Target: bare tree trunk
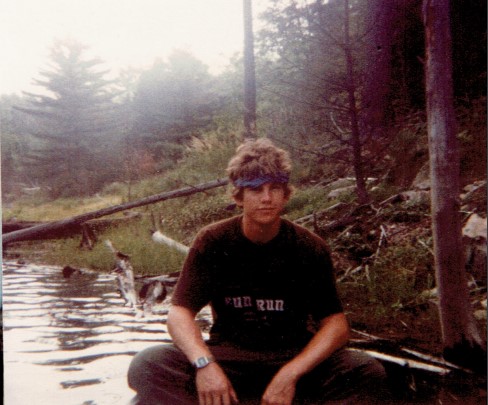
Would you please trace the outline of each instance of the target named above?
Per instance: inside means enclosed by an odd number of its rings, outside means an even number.
[[[5,246],[9,243],[34,239],[44,234],[54,232],[81,224],[92,219],[116,213],[122,211],[171,199],[190,195],[210,189],[226,185],[229,181],[226,179],[219,179],[210,182],[162,193],[127,203],[106,208],[58,221],[38,225],[33,227],[12,232],[2,235],[2,245]]]
[[[247,138],[254,138],[257,136],[256,121],[256,91],[255,70],[254,47],[254,40],[252,18],[252,9],[251,0],[243,0],[244,28],[244,125],[245,131],[244,136]]]
[[[362,93],[362,107],[364,111],[362,122],[363,126],[367,131],[376,133],[385,129],[387,113],[390,107],[388,102],[389,94],[391,90],[392,50],[392,44],[394,33],[397,28],[398,10],[398,0],[367,0],[366,18],[367,44],[368,48],[366,66],[366,74],[365,81]]]
[[[470,368],[486,368],[486,352],[482,346],[482,340],[477,329],[470,302],[464,261],[458,196],[460,191],[459,155],[456,134],[456,123],[453,102],[452,64],[449,13],[449,0],[424,0],[423,8],[426,37],[426,89],[431,181],[432,185],[432,216],[437,287],[440,301],[439,305],[444,351],[444,357],[451,362]]]
[[[354,77],[354,61],[352,53],[350,35],[350,17],[349,0],[344,0],[345,13],[344,36],[344,48],[346,63],[348,85],[347,83],[349,110],[349,114],[351,125],[351,141],[353,152],[353,164],[356,180],[356,186],[359,204],[365,204],[369,199],[366,187],[362,158],[362,149],[359,122],[357,103],[355,92],[356,88]]]

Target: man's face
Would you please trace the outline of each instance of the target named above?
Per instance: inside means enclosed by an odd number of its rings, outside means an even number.
[[[269,225],[274,223],[278,220],[283,209],[289,198],[286,194],[284,185],[277,183],[264,183],[264,184],[255,188],[245,187],[243,190],[241,198],[235,198],[237,205],[243,208],[243,214],[246,219],[260,225]]]

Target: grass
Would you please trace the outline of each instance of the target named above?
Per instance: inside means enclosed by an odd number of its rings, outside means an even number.
[[[148,275],[165,274],[180,270],[185,256],[169,247],[153,242],[151,238],[149,221],[144,219],[124,226],[111,228],[97,235],[98,241],[91,250],[80,248],[80,237],[69,238],[47,241],[34,241],[22,243],[20,248],[14,245],[9,251],[13,254],[18,253],[23,259],[48,264],[62,266],[68,265],[78,268],[86,268],[103,272],[109,272],[115,267],[115,260],[113,255],[103,241],[110,240],[116,249],[130,256],[131,262],[137,274]]]
[[[2,215],[4,221],[15,219],[27,221],[40,221],[42,222],[59,220],[92,211],[98,210],[103,208],[121,203],[121,197],[118,195],[106,195],[102,196],[97,196],[80,199],[66,198],[50,201],[44,200],[40,198],[31,197],[22,199],[9,207],[4,207]]]

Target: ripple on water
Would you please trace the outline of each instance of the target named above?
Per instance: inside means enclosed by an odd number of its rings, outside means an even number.
[[[134,309],[124,306],[124,302],[115,290],[114,276],[90,274],[90,278],[64,279],[60,268],[37,266],[10,266],[4,262],[4,325],[5,403],[20,405],[38,403],[48,403],[52,405],[71,405],[90,404],[103,405],[127,403],[134,394],[127,386],[126,375],[131,358],[136,352],[160,342],[167,342],[169,337],[162,325],[166,319],[167,308],[162,306],[161,312],[153,317],[137,318]],[[30,380],[27,390],[24,382]]]
[[[120,326],[110,325],[95,328],[91,329],[93,334],[109,334],[118,333],[124,331],[124,328]]]

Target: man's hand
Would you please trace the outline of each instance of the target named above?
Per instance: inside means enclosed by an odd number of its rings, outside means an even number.
[[[283,366],[273,378],[266,389],[262,399],[261,405],[291,405],[295,394],[297,379],[297,377],[288,370],[286,366]]]
[[[229,380],[220,366],[216,363],[212,363],[201,369],[197,370],[196,375],[196,386],[198,393],[199,401],[199,405],[229,405],[238,403],[238,398]]]
[[[349,327],[346,319],[344,313],[336,313],[321,320],[319,330],[301,352],[278,371],[268,386],[262,398],[262,405],[291,405],[296,392],[296,385],[299,379],[327,358],[335,351],[346,344],[349,336]]]

